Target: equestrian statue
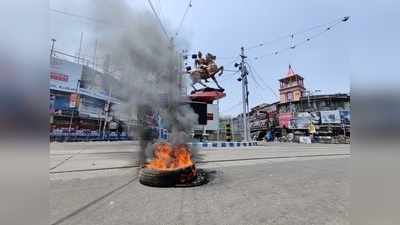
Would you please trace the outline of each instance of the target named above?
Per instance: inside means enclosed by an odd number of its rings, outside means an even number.
[[[216,57],[210,53],[206,53],[205,59],[203,56],[201,52],[200,51],[196,54],[192,55],[192,58],[195,59],[194,66],[193,70],[189,65],[186,69],[187,73],[190,75],[192,82],[191,86],[193,87],[194,91],[197,91],[195,84],[199,83],[201,85],[206,88],[211,88],[202,82],[203,79],[206,83],[210,82],[207,80],[211,78],[219,89],[219,91],[223,91],[225,90],[221,87],[216,79],[215,75],[217,74],[220,76],[222,75],[224,71],[224,67],[223,66],[217,67],[219,66],[215,63]]]

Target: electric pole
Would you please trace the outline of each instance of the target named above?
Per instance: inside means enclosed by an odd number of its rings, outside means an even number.
[[[248,72],[245,63],[245,58],[247,58],[248,57],[244,55],[244,47],[241,47],[241,56],[240,54],[241,60],[240,66],[241,74],[241,78],[238,80],[242,82],[242,93],[243,113],[243,127],[244,133],[243,131],[244,137],[244,141],[249,141],[249,134],[247,118],[248,106],[248,83],[247,78]]]
[[[54,48],[56,40],[56,39],[53,38],[51,39],[52,43],[50,55],[51,58],[53,56]]]
[[[105,118],[104,122],[103,127],[102,139],[104,140],[105,136],[105,134],[107,126],[109,115],[110,110],[111,106],[110,107],[111,103],[111,99],[112,87],[110,84],[109,89],[108,98],[105,105]]]

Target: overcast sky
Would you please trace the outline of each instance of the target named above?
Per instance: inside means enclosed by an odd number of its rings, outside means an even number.
[[[348,16],[352,16],[348,22],[339,24],[331,30],[303,45],[276,55],[270,53],[289,46],[291,42],[289,37],[246,52],[251,66],[263,78],[255,77],[259,84],[249,77],[250,103],[251,107],[261,103],[271,103],[279,100],[272,92],[278,93],[278,79],[283,77],[287,72],[289,62],[295,72],[304,77],[306,89],[320,90],[324,93],[348,93],[350,89],[350,77],[374,82],[379,80],[379,74],[393,72],[392,66],[398,62],[397,54],[399,35],[398,25],[400,4],[390,0],[372,1],[351,1],[345,0],[327,1],[313,0],[305,1],[283,0],[279,1],[265,0],[192,0],[192,6],[187,15],[176,41],[181,48],[188,48],[192,54],[199,50],[216,54],[218,63],[229,69],[233,69],[232,57],[238,56],[242,45],[251,46],[272,40],[278,37]],[[90,28],[92,22],[82,19],[72,17],[52,12],[51,17],[51,36],[57,38],[57,48],[74,54],[79,47],[80,32],[85,31],[84,52],[88,55],[93,54],[93,41],[97,37]],[[175,34],[188,4],[189,0],[152,0],[171,36]],[[221,111],[223,115],[235,115],[241,112],[241,83],[235,80],[238,76],[228,72],[219,78],[221,84],[226,90],[227,97],[220,101]],[[58,1],[52,0],[49,7],[81,15],[87,15],[87,10],[92,0],[80,0]],[[325,26],[300,35],[294,35],[294,43],[301,41],[323,30]],[[130,5],[145,10],[151,10],[146,0],[130,0]],[[258,60],[253,58],[266,54],[270,55]],[[382,55],[389,56],[384,62],[380,59]],[[399,80],[393,73],[393,78]]]

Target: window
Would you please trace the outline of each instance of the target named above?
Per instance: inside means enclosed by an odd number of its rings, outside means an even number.
[[[287,97],[288,101],[292,101],[293,99],[293,93],[291,92],[287,94]]]

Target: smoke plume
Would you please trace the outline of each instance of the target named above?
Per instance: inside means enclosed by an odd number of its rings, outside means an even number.
[[[101,55],[109,55],[110,65],[117,70],[123,85],[117,89],[126,97],[127,104],[123,105],[118,109],[132,116],[138,115],[138,120],[141,125],[139,129],[143,158],[152,154],[151,146],[148,144],[155,140],[147,126],[145,116],[149,111],[158,112],[166,123],[170,131],[169,140],[172,144],[184,143],[188,141],[191,128],[198,117],[189,106],[181,103],[185,100],[180,93],[180,85],[181,75],[180,57],[172,43],[163,33],[159,24],[154,15],[149,12],[135,9],[128,5],[126,1],[118,0],[111,1],[103,0],[95,0],[93,8],[93,13],[96,18],[101,18],[105,23],[96,26],[95,30],[99,45],[99,51]]]

